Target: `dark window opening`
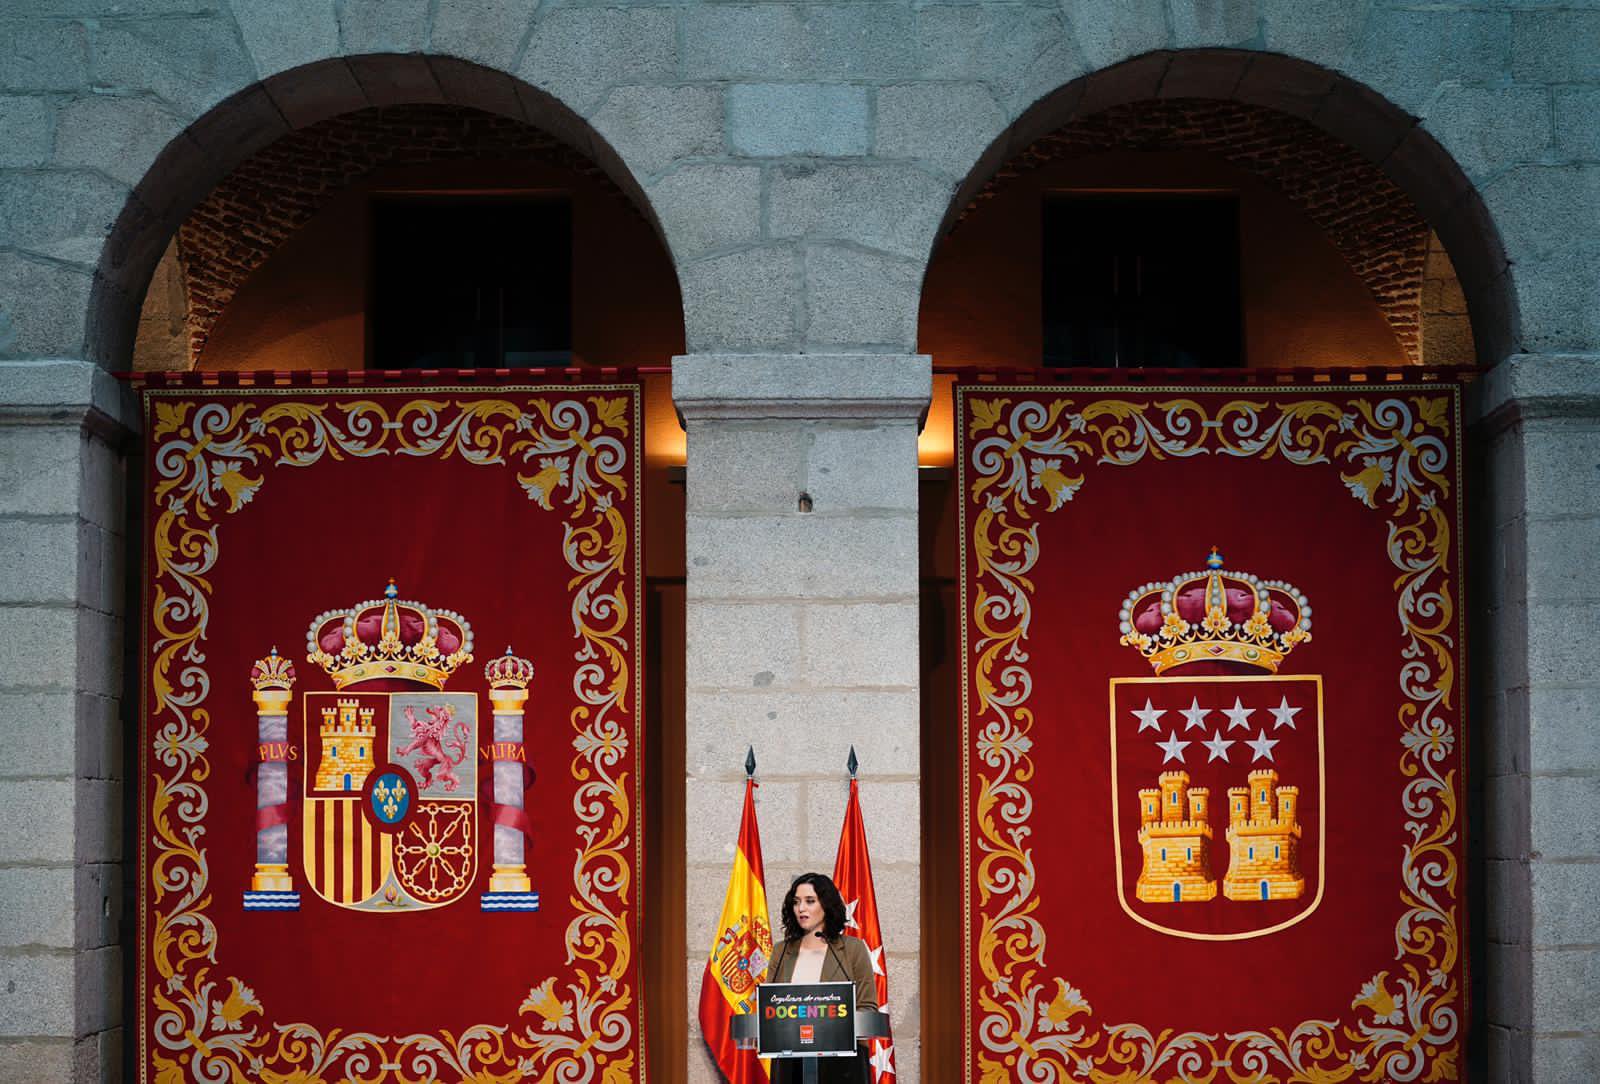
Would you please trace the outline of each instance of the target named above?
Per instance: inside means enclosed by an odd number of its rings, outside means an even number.
[[[1237,197],[1223,194],[1116,194],[1053,195],[1043,203],[1043,336],[1045,365],[1108,367],[1229,367],[1243,365]]]
[[[571,363],[571,214],[569,201],[561,197],[401,196],[377,198],[373,205],[373,266],[369,332],[369,366],[376,368],[520,368]]]

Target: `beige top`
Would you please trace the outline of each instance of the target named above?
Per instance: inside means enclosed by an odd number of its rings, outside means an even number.
[[[812,984],[820,981],[823,965],[827,955],[826,951],[809,952],[802,951],[795,953],[795,963],[790,982],[798,984]]]
[[[853,981],[856,986],[856,1002],[859,1010],[878,1009],[874,973],[867,948],[861,940],[849,935],[844,935],[825,949],[820,981]],[[799,942],[786,940],[775,947],[775,958],[769,962],[765,982],[791,982],[799,954]]]

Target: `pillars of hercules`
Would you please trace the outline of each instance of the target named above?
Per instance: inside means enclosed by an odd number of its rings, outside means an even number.
[[[244,910],[298,910],[300,900],[288,868],[287,845],[288,819],[287,762],[290,746],[287,718],[296,676],[293,664],[274,649],[268,656],[256,662],[251,673],[252,695],[257,710],[258,764],[256,776],[256,862],[250,889],[244,893]]]

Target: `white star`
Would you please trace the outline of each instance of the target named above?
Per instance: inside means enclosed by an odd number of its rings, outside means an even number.
[[[1131,711],[1140,721],[1139,731],[1149,728],[1159,730],[1157,721],[1161,715],[1165,714],[1166,709],[1154,709],[1151,701],[1148,697],[1144,708]]]
[[[1240,698],[1236,696],[1235,705],[1231,708],[1221,710],[1229,719],[1228,730],[1240,727],[1248,729],[1248,718],[1256,709],[1243,707]]]
[[[884,950],[881,945],[874,949],[869,949],[869,957],[874,975],[886,975],[883,965],[882,956]]]
[[[1209,750],[1208,763],[1217,759],[1221,759],[1226,763],[1230,761],[1226,749],[1237,742],[1231,740],[1222,740],[1220,734],[1220,730],[1215,730],[1212,740],[1200,743]]]
[[[1201,709],[1196,696],[1188,709],[1184,709],[1180,712],[1186,719],[1184,730],[1197,727],[1204,729],[1204,719],[1211,709]]]
[[[1274,718],[1274,730],[1286,725],[1295,730],[1294,716],[1303,709],[1299,707],[1289,707],[1286,696],[1283,696],[1278,707],[1268,709]]]
[[[1180,762],[1184,762],[1183,749],[1192,742],[1186,741],[1179,741],[1176,737],[1176,731],[1169,733],[1169,739],[1164,742],[1156,742],[1157,747],[1162,749],[1164,753],[1162,764],[1175,759]]]
[[[1252,763],[1263,758],[1269,761],[1274,761],[1272,749],[1279,741],[1266,737],[1264,728],[1260,728],[1257,739],[1244,742],[1253,750]]]
[[[871,1057],[871,1065],[875,1075],[875,1079],[895,1075],[893,1060],[894,1047],[891,1043],[875,1049]]]
[[[847,902],[846,907],[847,913],[845,927],[850,928],[854,927],[859,928],[856,917],[856,911],[860,901],[858,897]]]

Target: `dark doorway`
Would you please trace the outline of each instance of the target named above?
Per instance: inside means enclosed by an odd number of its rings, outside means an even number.
[[[1231,195],[1207,193],[1094,193],[1050,195],[1043,206],[1043,359],[1048,366],[1141,367],[1229,367],[1242,365],[1238,198]]]
[[[563,197],[382,197],[373,202],[373,291],[368,339],[370,368],[520,368],[572,363],[571,277],[571,208]]]

